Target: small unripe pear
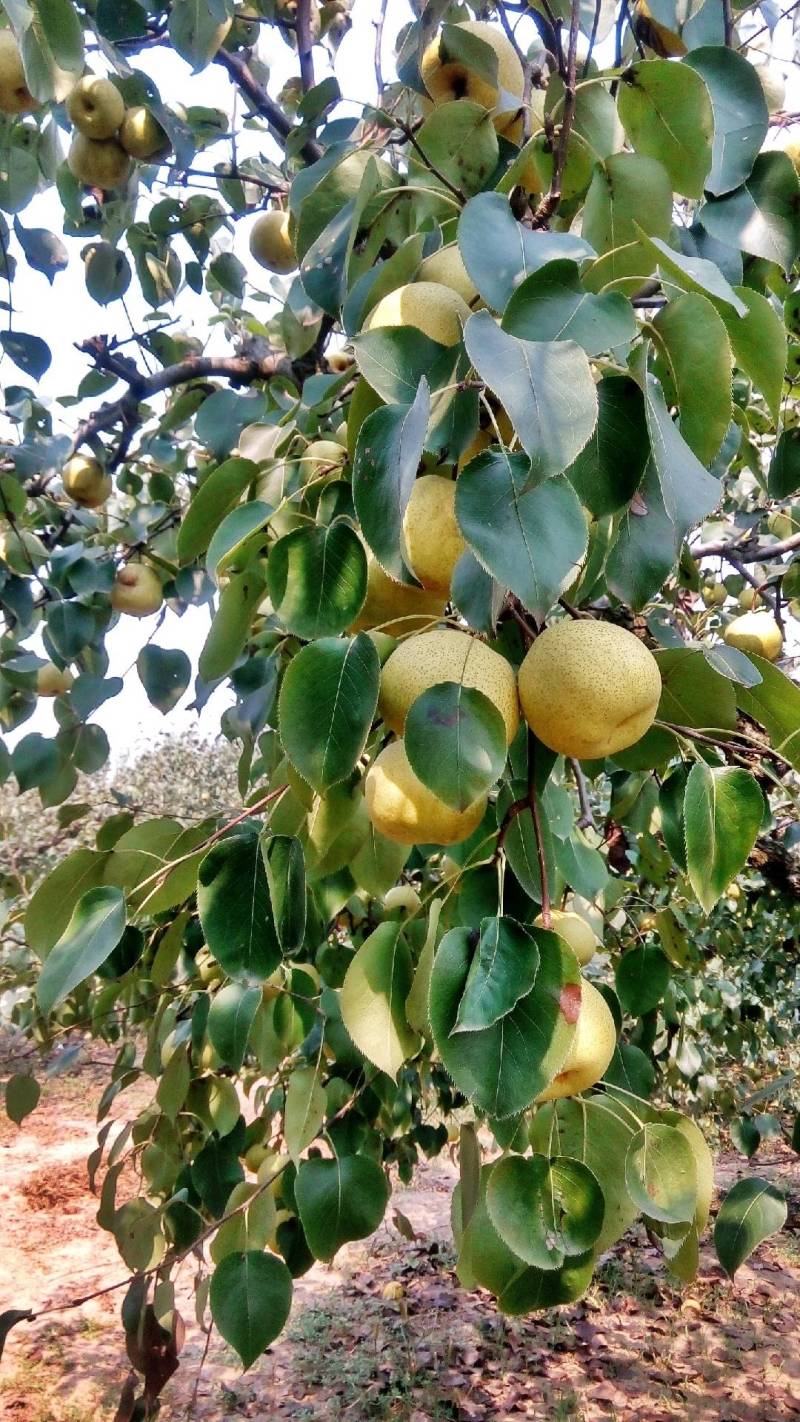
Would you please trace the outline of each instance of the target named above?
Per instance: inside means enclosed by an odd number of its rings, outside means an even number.
[[[297,260],[289,230],[289,213],[274,209],[259,216],[250,233],[250,251],[257,263],[269,271],[279,274],[288,274],[297,268]]]
[[[62,477],[65,492],[79,506],[91,509],[99,507],[106,502],[111,492],[112,482],[97,459],[90,456],[74,455],[63,468]]]
[[[114,610],[139,618],[149,616],[158,611],[162,604],[163,596],[161,583],[154,571],[143,563],[129,563],[119,569],[111,594],[111,603]]]
[[[111,139],[118,131],[125,116],[125,104],[121,93],[111,81],[101,76],[87,74],[80,80],[68,97],[66,105],[69,118],[81,134],[93,140]]]
[[[0,111],[10,115],[16,115],[35,109],[38,105],[28,89],[20,50],[13,33],[8,28],[0,31]]]
[[[388,327],[405,326],[414,327],[434,341],[444,346],[452,346],[461,341],[464,326],[471,313],[469,307],[460,295],[449,287],[433,281],[420,281],[402,286],[389,293],[379,301],[367,319],[365,329],[372,330]]]
[[[96,141],[78,132],[73,139],[67,159],[69,169],[78,180],[88,186],[106,191],[120,187],[127,181],[131,170],[131,159],[114,137]]]
[[[36,693],[41,697],[54,697],[69,691],[75,679],[68,670],[59,668],[51,662],[47,662],[37,669]]]
[[[384,898],[384,908],[389,912],[399,909],[403,909],[410,915],[418,912],[422,905],[418,891],[408,884],[401,884],[389,889]]]
[[[150,109],[142,104],[129,109],[126,113],[119,132],[119,140],[122,146],[130,156],[140,161],[146,161],[167,156],[171,150],[171,143],[165,131]]]
[[[567,942],[582,966],[588,963],[596,952],[598,941],[590,925],[578,913],[553,909],[551,913],[551,930]],[[545,927],[541,914],[534,919],[534,926]]]
[[[781,630],[772,614],[766,610],[745,613],[735,619],[724,629],[723,638],[726,644],[737,649],[759,655],[770,661],[775,661],[782,655],[783,637]]]

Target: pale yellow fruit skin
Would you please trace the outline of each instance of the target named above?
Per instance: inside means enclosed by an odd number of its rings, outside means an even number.
[[[794,140],[787,142],[783,147],[783,151],[790,159],[795,169],[796,173],[800,176],[800,140]]]
[[[786,85],[783,75],[773,66],[765,63],[753,66],[761,84],[768,110],[770,115],[780,111],[784,108],[786,93]]]
[[[289,213],[275,209],[260,215],[251,230],[249,242],[251,254],[259,265],[277,274],[288,274],[297,268],[297,259],[289,231]]]
[[[131,563],[119,569],[111,594],[111,604],[115,611],[141,618],[151,615],[159,610],[163,601],[162,585],[154,571],[143,564]]]
[[[414,484],[403,518],[403,533],[410,568],[424,588],[445,594],[449,592],[453,570],[467,547],[455,517],[455,500],[456,486],[453,480],[432,474],[419,477]]]
[[[719,606],[723,605],[727,598],[727,591],[723,583],[720,581],[702,585],[701,595],[706,606]]]
[[[453,290],[469,305],[477,301],[479,294],[468,274],[457,243],[452,243],[441,248],[423,260],[417,273],[418,280],[428,281],[443,285]]]
[[[367,814],[375,829],[390,839],[405,844],[429,843],[447,845],[458,843],[469,837],[479,825],[485,812],[486,800],[483,796],[463,812],[452,809],[434,795],[421,783],[412,770],[402,740],[396,740],[387,745],[372,764],[365,780],[365,799]]]
[[[74,678],[68,670],[58,668],[52,662],[47,662],[37,670],[36,692],[41,697],[54,697],[68,691],[73,684]]]
[[[353,357],[345,351],[333,351],[326,355],[326,358],[331,371],[338,374],[342,374],[354,367]]]
[[[776,661],[781,655],[783,644],[782,633],[772,614],[766,611],[750,611],[736,618],[725,628],[723,635],[725,643],[746,653],[750,652],[763,657],[770,661]]]
[[[305,484],[326,474],[336,478],[346,458],[346,451],[339,442],[328,439],[323,439],[310,442],[299,458],[301,483]]]
[[[497,55],[497,88],[459,63],[442,63],[439,52],[441,36],[437,36],[427,47],[421,60],[420,73],[425,87],[436,105],[466,97],[490,110],[498,103],[498,90],[521,100],[524,88],[524,76],[520,60],[508,38],[498,26],[480,21],[465,21],[459,27],[487,43]]]
[[[119,141],[128,154],[139,161],[145,161],[166,156],[171,150],[171,143],[166,133],[151,111],[143,104],[131,108],[126,113],[119,131]]]
[[[111,492],[112,482],[97,459],[90,456],[75,455],[67,462],[62,472],[62,480],[66,494],[79,506],[91,509],[99,507],[106,502]]]
[[[459,472],[490,445],[497,442],[497,437],[493,424],[488,427],[479,429],[471,442],[460,456],[458,462],[458,468]],[[498,430],[504,444],[509,447],[514,437],[514,430],[506,411],[501,409],[496,415]]]
[[[519,699],[527,723],[544,745],[561,754],[579,759],[596,759],[609,756],[639,741],[654,721],[662,687],[658,665],[651,653],[635,635],[610,623],[587,619],[557,621],[536,638],[519,671]]]
[[[7,29],[0,32],[0,111],[10,115],[15,115],[30,111],[37,107],[37,102],[28,90],[20,51],[13,33]]]
[[[367,552],[367,595],[358,617],[349,630],[354,633],[379,627],[382,632],[393,638],[416,633],[443,615],[445,603],[443,596],[423,588],[396,582],[388,576],[372,554]]]
[[[417,891],[410,884],[401,884],[389,889],[384,898],[384,908],[388,911],[393,911],[397,909],[403,909],[409,914],[416,914],[422,906],[422,901]]]
[[[416,698],[431,687],[445,681],[453,681],[481,691],[496,707],[503,717],[508,743],[513,740],[519,725],[519,709],[513,669],[502,656],[474,637],[456,629],[443,629],[421,634],[404,641],[389,658],[382,670],[379,704],[380,713],[387,727],[397,734],[402,734],[407,714]]]
[[[431,339],[445,346],[455,345],[462,339],[463,327],[470,314],[470,309],[462,297],[448,286],[432,281],[420,281],[399,287],[381,299],[368,317],[365,329],[372,330],[388,327],[409,326],[416,328]]]
[[[537,1104],[574,1095],[592,1086],[602,1078],[613,1056],[616,1044],[616,1030],[612,1014],[603,996],[593,984],[584,978],[581,987],[581,1003],[575,1034],[561,1070],[547,1088],[536,1097]]]
[[[105,190],[115,189],[127,181],[131,171],[131,159],[114,137],[96,141],[78,132],[73,138],[67,161],[70,170],[78,180],[88,186]]]
[[[738,600],[738,605],[743,612],[748,612],[752,610],[757,598],[757,593],[755,588],[747,586],[739,593]]]
[[[69,118],[80,133],[89,138],[99,140],[111,138],[117,133],[125,117],[125,104],[120,92],[110,80],[100,76],[88,74],[81,79],[68,97],[66,105]]]
[[[579,915],[573,912],[553,909],[551,913],[552,931],[565,940],[574,953],[581,966],[586,965],[594,956],[599,942],[589,924]],[[534,926],[545,927],[541,913],[534,921]]]

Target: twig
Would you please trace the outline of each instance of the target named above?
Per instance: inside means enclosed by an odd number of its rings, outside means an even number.
[[[749,585],[756,589],[764,601],[771,609],[779,626],[783,631],[783,618],[778,595],[767,590],[763,582],[749,571],[741,560],[728,552],[725,556],[725,561],[729,563]]]
[[[800,548],[800,532],[773,544],[753,544],[747,538],[738,543],[734,540],[719,541],[706,544],[688,545],[688,550],[695,560],[706,557],[720,556],[729,561],[732,553],[742,563],[769,561]]]
[[[731,0],[722,0],[722,4],[724,31],[724,43],[726,47],[732,48],[734,36],[734,23],[732,9]]]
[[[245,59],[240,55],[221,48],[217,53],[214,61],[222,66],[248,99],[253,107],[266,121],[276,139],[283,145],[295,129],[293,123],[257,80]],[[315,163],[322,155],[322,148],[312,139],[307,139],[300,149],[301,156],[309,163]]]
[[[378,115],[388,120],[401,131],[421,158],[428,169],[462,204],[466,202],[466,194],[447,177],[430,158],[418,141],[412,128],[397,116],[390,114],[384,110],[378,110]]]
[[[575,779],[581,811],[577,824],[578,828],[589,828],[595,825],[594,815],[589,794],[587,781],[578,760],[574,758],[568,758]]]
[[[594,48],[596,43],[603,0],[595,0],[595,10],[592,27],[589,39],[589,43],[582,70],[582,78],[585,79],[588,73]]]
[[[315,81],[313,55],[313,42],[311,32],[310,0],[298,0],[296,11],[296,30],[301,79],[303,91],[307,92],[314,87]]]
[[[534,229],[545,227],[559,206],[562,194],[561,187],[571,129],[574,121],[577,93],[577,46],[580,17],[580,0],[571,0],[571,12],[563,108],[558,142],[553,159],[553,170],[550,187],[536,208],[530,225]]]
[[[384,82],[382,70],[382,50],[383,36],[388,0],[381,0],[380,8],[377,20],[373,21],[375,32],[374,55],[374,64],[378,106],[383,104]]]
[[[528,801],[532,815],[541,885],[541,915],[543,927],[549,931],[552,927],[551,903],[538,795],[536,785],[536,742],[533,732],[528,732]]]

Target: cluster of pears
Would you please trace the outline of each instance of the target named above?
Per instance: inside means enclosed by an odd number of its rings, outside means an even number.
[[[67,112],[75,130],[68,156],[68,166],[77,180],[91,187],[109,191],[122,186],[128,179],[134,159],[147,162],[163,159],[172,149],[167,135],[150,108],[144,105],[127,107],[120,91],[110,79],[88,73],[79,81],[66,100]]]
[[[611,756],[638,741],[652,725],[662,691],[657,661],[637,637],[614,624],[588,619],[556,621],[537,637],[521,665],[518,680],[509,661],[468,632],[449,628],[409,635],[390,653],[382,668],[378,710],[386,727],[396,737],[379,753],[366,775],[365,792],[367,813],[376,830],[402,843],[454,844],[468,838],[480,825],[487,807],[486,796],[461,811],[447,805],[422,784],[411,768],[402,736],[410,707],[425,691],[442,682],[456,682],[481,692],[500,711],[509,747],[518,730],[520,713],[541,742],[563,756],[593,760]]]

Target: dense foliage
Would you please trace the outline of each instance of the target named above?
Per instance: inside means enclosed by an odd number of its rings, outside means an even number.
[[[0,49],[2,261],[8,286],[0,508],[0,775],[51,813],[64,836],[87,815],[83,777],[104,770],[110,746],[94,714],[124,688],[110,672],[106,635],[125,623],[147,698],[167,716],[193,680],[182,632],[196,606],[212,613],[192,692],[199,709],[220,684],[231,692],[220,730],[237,752],[237,805],[228,776],[198,775],[193,800],[177,763],[163,773],[157,802],[129,795],[53,867],[18,847],[4,869],[2,981],[8,1021],[46,1055],[74,1027],[117,1047],[89,1169],[131,1281],[122,1311],[130,1358],[145,1380],[126,1416],[150,1415],[178,1359],[175,1271],[204,1252],[196,1300],[248,1367],[283,1329],[296,1276],[379,1226],[397,1176],[457,1139],[462,1173],[452,1213],[462,1284],[487,1287],[516,1314],[579,1298],[600,1253],[642,1217],[678,1279],[692,1278],[711,1205],[713,1157],[690,1113],[699,1107],[727,1116],[746,1155],[765,1133],[791,1131],[796,1061],[800,690],[790,678],[800,604],[800,533],[792,500],[800,488],[800,183],[793,125],[764,54],[775,9],[720,0],[465,6],[415,0],[394,35],[397,79],[386,80],[391,8],[375,6],[375,47],[358,109],[320,65],[348,35],[346,2],[7,0]],[[58,411],[38,388],[54,356],[50,310],[16,312],[14,283],[26,263],[60,291],[80,264],[102,325]],[[732,1189],[715,1220],[716,1251],[730,1275],[786,1214],[780,1193],[753,1174]],[[184,69],[222,68],[232,84],[228,111],[177,102]],[[39,1097],[27,1065],[6,1084],[8,1114],[22,1122]],[[64,234],[26,225],[26,207],[45,192]],[[152,1083],[148,1106],[113,1130],[128,1086]],[[53,697],[55,735],[24,729],[43,697]],[[171,50],[176,93],[159,93],[149,69]],[[205,327],[173,320],[188,292],[207,305]],[[269,75],[289,56],[298,72],[278,92]]]

